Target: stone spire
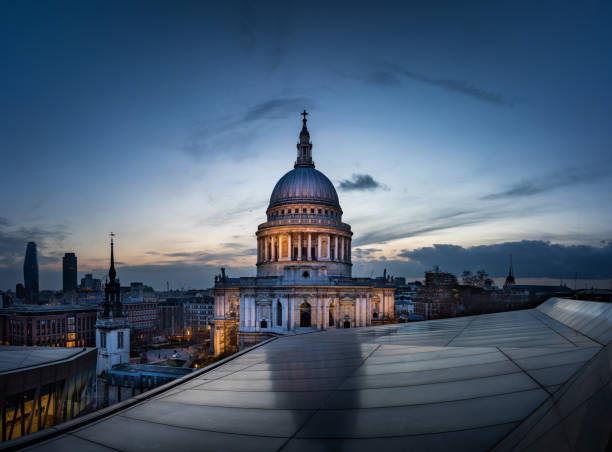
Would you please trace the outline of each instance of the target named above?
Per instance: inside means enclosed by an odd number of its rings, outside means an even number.
[[[509,271],[504,284],[504,288],[509,288],[514,285],[516,284],[513,267],[512,256],[511,254],[510,257],[510,264]]]
[[[109,278],[105,287],[105,295],[103,317],[108,318],[112,314],[113,317],[122,317],[122,313],[120,293],[120,283],[118,279],[116,279],[117,274],[114,265],[114,243],[113,238],[115,234],[111,233],[111,249],[110,266],[108,274]]]
[[[299,141],[297,144],[297,159],[294,166],[295,168],[300,167],[309,167],[314,168],[314,164],[312,158],[312,144],[310,141],[310,137],[309,132],[307,128],[307,121],[306,117],[309,113],[308,114],[305,109],[301,114],[303,117],[303,126],[299,136]]]
[[[111,282],[115,280],[116,278],[116,271],[114,265],[114,246],[113,239],[114,235],[111,231],[111,249],[110,266],[108,274],[111,281]]]

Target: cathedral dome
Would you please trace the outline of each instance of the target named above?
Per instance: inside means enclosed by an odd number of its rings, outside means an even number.
[[[277,183],[272,193],[270,200],[269,208],[288,204],[305,203],[319,204],[336,207],[340,209],[339,199],[336,191],[331,181],[321,172],[310,166],[298,166],[285,174]]]

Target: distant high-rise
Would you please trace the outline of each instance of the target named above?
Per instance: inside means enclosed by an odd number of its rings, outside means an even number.
[[[77,258],[75,253],[65,253],[63,260],[63,290],[64,294],[74,292],[76,292],[77,288]]]
[[[26,252],[24,263],[24,274],[25,296],[27,303],[38,304],[39,292],[39,277],[37,257],[37,250],[35,242],[28,242]]]

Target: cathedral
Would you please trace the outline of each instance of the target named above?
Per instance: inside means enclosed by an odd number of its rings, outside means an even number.
[[[229,278],[223,270],[214,280],[215,314],[211,340],[212,352],[217,355],[232,352],[274,336],[329,329],[363,327],[392,320],[394,313],[394,287],[388,278],[361,278],[352,276],[351,247],[352,233],[350,225],[342,221],[343,213],[335,187],[326,176],[315,168],[306,117],[308,113],[304,111],[294,167],[277,182],[272,192],[266,213],[267,221],[259,225],[256,233],[257,243],[257,272],[255,277]]]

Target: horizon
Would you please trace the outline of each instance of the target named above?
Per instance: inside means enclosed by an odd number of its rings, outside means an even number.
[[[568,286],[612,288],[612,182],[610,148],[612,30],[607,26],[611,4],[561,5],[552,12],[545,5],[490,6],[478,8],[395,5],[393,11],[361,4],[323,6],[314,1],[306,20],[294,3],[206,5],[186,1],[181,9],[162,5],[65,2],[58,6],[21,2],[2,5],[1,34],[7,69],[1,76],[5,100],[2,106],[3,195],[0,206],[0,288],[12,291],[23,278],[23,262],[27,241],[37,242],[41,290],[61,285],[61,259],[65,252],[77,253],[79,279],[87,272],[101,279],[108,268],[109,232],[115,232],[118,277],[124,281],[140,281],[153,287],[210,287],[221,266],[232,276],[255,275],[256,226],[265,221],[265,210],[275,182],[293,167],[302,109],[307,110],[315,164],[335,185],[344,214],[353,231],[353,276],[389,274],[413,280],[435,265],[451,273],[484,268],[493,278],[504,278],[511,253],[518,281],[565,281]],[[307,24],[307,35],[296,32]]]

